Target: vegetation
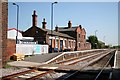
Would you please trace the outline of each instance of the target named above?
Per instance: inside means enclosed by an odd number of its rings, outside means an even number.
[[[94,49],[98,49],[105,48],[105,43],[104,43],[100,41],[98,41],[98,38],[96,36],[92,35],[88,37],[87,42],[90,42],[91,44],[91,48]]]
[[[89,35],[87,42],[90,42],[91,44],[91,48],[93,49],[97,49],[98,44],[98,40],[96,36],[92,35],[90,37]]]
[[[13,67],[7,64],[3,67],[6,68],[10,68]],[[9,59],[6,63],[11,62],[12,62],[14,61]]]
[[[119,46],[114,46],[110,48],[116,49],[120,49],[120,44]]]

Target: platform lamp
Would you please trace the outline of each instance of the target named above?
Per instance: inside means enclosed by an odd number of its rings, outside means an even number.
[[[59,3],[57,2],[53,2],[51,5],[51,34],[52,36],[53,24],[53,5]]]
[[[53,28],[53,5],[59,3],[57,2],[53,2],[51,5],[51,37],[53,34],[53,30],[52,32]],[[53,53],[52,44],[52,39],[51,41],[51,47]]]
[[[19,18],[19,5],[18,5],[15,3],[12,4],[15,5],[17,8],[17,27],[16,40],[16,44],[18,44],[18,30]]]

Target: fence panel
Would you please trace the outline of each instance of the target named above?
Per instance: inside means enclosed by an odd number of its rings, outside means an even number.
[[[48,45],[44,45],[32,44],[16,44],[16,53],[21,53],[25,55],[29,55],[38,54],[43,54],[48,53]]]

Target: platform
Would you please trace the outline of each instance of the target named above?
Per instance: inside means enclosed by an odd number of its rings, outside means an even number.
[[[115,57],[115,66],[113,67],[117,68],[120,68],[120,51],[117,51]]]
[[[43,64],[47,61],[48,61],[53,58],[62,53],[51,53],[47,54],[37,54],[33,56],[25,57],[25,59],[21,61],[15,61],[6,63],[11,66],[18,67],[27,67],[38,66]]]
[[[16,67],[33,67],[43,65],[45,63],[38,63],[34,62],[22,61],[13,61],[15,62],[11,62],[7,63],[8,65]]]

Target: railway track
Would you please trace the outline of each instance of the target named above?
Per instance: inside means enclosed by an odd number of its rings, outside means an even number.
[[[67,59],[60,61],[54,63],[56,64],[61,64],[69,62],[74,60],[78,60],[78,59],[82,58],[93,55],[99,53],[97,52],[92,52],[88,54],[87,52],[86,54],[80,53],[83,55],[79,56],[73,58]]]
[[[105,49],[100,49],[102,50],[99,49],[97,50],[92,50],[80,51],[68,52],[64,52],[56,57],[46,62],[47,64],[61,62],[62,61],[66,61],[70,59],[76,58],[82,56],[91,55],[89,54],[101,52],[107,50]]]
[[[100,70],[94,71],[95,70],[91,71],[85,71],[87,72],[83,71],[84,69],[85,68],[88,67],[88,65],[84,66],[84,68],[81,68],[81,69],[72,73],[68,73],[70,74],[66,76],[66,75],[61,77],[61,78],[56,79],[59,80],[111,80],[112,77],[112,68],[110,68],[111,70],[107,71],[107,72],[106,74],[105,70],[112,58],[113,58],[114,54],[112,54],[112,53],[104,57],[103,61],[104,60],[105,61],[101,64],[103,65]]]
[[[40,67],[36,67],[30,70],[28,70],[21,72],[17,73],[5,76],[2,77],[2,80],[34,80],[44,76],[48,74],[55,73],[55,71],[51,69],[51,70],[46,71],[42,71],[38,70],[39,68]],[[109,54],[110,50],[109,52],[107,51],[102,51],[104,52],[96,53],[92,53],[85,55],[81,57],[72,58],[70,59],[58,62],[55,64],[68,65],[78,65],[80,68],[80,63],[82,66],[81,70],[83,67],[86,67],[90,64],[92,63],[90,63],[88,62],[90,61],[93,59],[97,58],[95,57],[100,57],[102,54],[104,56]],[[70,77],[75,75],[80,71],[77,71],[71,74],[70,72],[69,76],[62,80],[69,80]],[[87,63],[88,63],[89,63],[88,65]],[[108,54],[105,54],[106,53]]]
[[[54,70],[44,71],[39,71],[36,69],[30,69],[32,70],[27,70],[22,72],[16,73],[10,75],[4,76],[3,75],[2,80],[34,80],[40,77],[50,73],[54,72]]]
[[[69,65],[75,65],[73,64],[77,65],[76,64],[81,62],[82,63],[86,63],[96,58],[101,56],[102,54],[103,56],[108,55],[104,53],[108,53],[106,52],[110,53],[109,52],[112,52],[110,51],[105,51],[101,52],[97,53],[99,52],[95,53],[93,53],[85,55],[78,57],[77,57],[70,59],[58,62],[54,63],[56,64]]]
[[[94,80],[100,80],[101,77],[100,77],[104,71],[105,69],[109,64],[111,60],[114,56],[114,54],[112,54],[108,60],[109,61],[106,61],[104,65],[100,71],[97,75]],[[112,76],[112,70],[109,74],[109,78],[107,79],[111,80]],[[111,69],[112,69],[112,68],[111,67]]]

